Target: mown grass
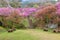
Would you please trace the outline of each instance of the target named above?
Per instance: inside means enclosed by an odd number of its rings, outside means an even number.
[[[27,32],[30,33],[30,34],[35,36],[41,39],[38,40],[60,40],[60,33],[53,33],[51,29],[50,28],[48,32],[47,30],[47,32],[40,29],[34,29],[33,31],[31,30]]]
[[[18,30],[16,31],[11,33],[5,32],[1,34],[0,35],[0,40],[37,40],[37,38],[36,37],[31,35],[27,33],[22,30]]]
[[[50,32],[51,31],[46,32],[40,29],[26,29],[24,30],[20,29],[22,30],[17,30],[11,33],[6,32],[2,32],[0,35],[0,40],[60,40],[60,33],[56,33]]]

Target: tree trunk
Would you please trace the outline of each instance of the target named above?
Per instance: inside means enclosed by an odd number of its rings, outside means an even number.
[[[32,29],[33,28],[33,24],[32,21],[28,15],[27,20],[28,18],[29,27],[28,28]]]

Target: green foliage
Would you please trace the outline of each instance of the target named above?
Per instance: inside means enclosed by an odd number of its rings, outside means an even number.
[[[25,29],[26,27],[22,24],[15,24],[15,28],[18,29]]]
[[[38,8],[40,6],[38,4],[34,4],[33,7]]]
[[[23,23],[25,27],[28,27],[29,25],[27,18],[26,17],[23,21],[22,19],[22,25]]]
[[[21,7],[21,4],[18,2],[10,2],[10,5],[15,8],[20,7]]]

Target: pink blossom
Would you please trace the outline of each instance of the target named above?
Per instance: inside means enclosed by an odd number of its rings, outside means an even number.
[[[23,16],[28,16],[32,13],[36,11],[36,8],[24,8],[20,9],[20,14]]]
[[[60,15],[60,2],[56,3],[57,12],[56,10],[57,15]]]
[[[0,8],[0,15],[2,15],[6,16],[10,14],[11,12],[10,8]]]
[[[13,12],[15,12],[21,16],[28,16],[32,13],[36,11],[36,8],[12,8],[6,7],[8,8],[0,8],[0,15],[4,16],[8,16]]]

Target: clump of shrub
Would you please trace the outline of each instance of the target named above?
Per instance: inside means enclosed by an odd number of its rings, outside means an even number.
[[[23,24],[17,24],[15,25],[16,27],[14,28],[19,29],[26,29],[25,25]]]

